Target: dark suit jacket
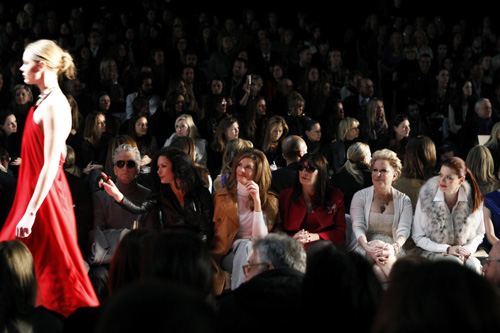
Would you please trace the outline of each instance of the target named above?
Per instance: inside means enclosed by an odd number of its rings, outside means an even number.
[[[217,313],[217,319],[221,326],[220,332],[259,332],[295,331],[297,323],[289,319],[302,315],[300,297],[302,287],[303,273],[291,268],[279,268],[262,272],[229,293],[218,298],[219,309]],[[269,316],[272,312],[273,319],[269,321]]]
[[[285,167],[272,171],[271,191],[272,191],[278,194],[284,189],[289,188],[294,186],[297,180],[298,176],[298,170],[299,162],[293,162]]]
[[[338,173],[337,173],[332,176],[330,184],[333,186],[337,187],[343,192],[344,196],[345,212],[350,215],[350,207],[352,198],[356,192],[364,188],[368,187],[372,185],[371,172],[367,169],[363,171],[364,181],[362,184],[359,184],[351,174],[349,174],[345,168],[341,168]]]
[[[359,94],[355,94],[357,95],[352,95],[345,98],[343,102],[343,104],[345,112],[345,117],[350,117],[355,118],[359,121],[360,115],[361,117],[362,111],[359,102]]]
[[[85,258],[86,257],[84,252],[88,249],[88,236],[93,226],[93,206],[91,189],[86,181],[72,174],[65,171],[65,173],[73,199],[77,230],[78,244]]]

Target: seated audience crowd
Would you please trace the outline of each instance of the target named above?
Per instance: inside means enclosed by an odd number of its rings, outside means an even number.
[[[176,332],[291,331],[331,328],[332,323],[322,319],[334,315],[346,321],[352,331],[500,331],[500,34],[486,8],[481,20],[468,20],[429,11],[421,15],[410,10],[403,1],[389,1],[366,15],[366,23],[354,21],[335,31],[313,13],[246,7],[224,16],[163,0],[121,3],[119,9],[105,2],[49,8],[36,1],[19,4],[0,2],[0,229],[7,217],[17,188],[24,185],[17,177],[22,158],[22,136],[28,110],[36,103],[37,87],[24,84],[20,70],[24,45],[38,39],[52,39],[72,54],[78,70],[77,79],[61,81],[72,110],[72,126],[64,168],[72,192],[80,247],[101,306],[79,309],[66,318],[37,305],[37,283],[31,254],[20,240],[0,242],[0,331],[105,332],[171,331]]]

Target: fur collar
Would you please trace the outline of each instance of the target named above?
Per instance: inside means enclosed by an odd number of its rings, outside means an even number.
[[[442,244],[459,245],[464,245],[475,236],[475,231],[481,221],[481,207],[471,214],[473,201],[471,185],[466,180],[461,184],[468,201],[459,201],[451,214],[448,210],[444,201],[433,201],[438,190],[438,177],[436,176],[428,180],[422,187],[420,191],[419,198],[422,212],[427,221],[426,225],[423,227],[424,231],[429,238],[435,242]]]

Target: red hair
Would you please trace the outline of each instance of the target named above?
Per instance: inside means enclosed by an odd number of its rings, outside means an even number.
[[[452,157],[444,161],[442,165],[454,170],[460,178],[463,177],[471,184],[473,201],[474,201],[471,213],[476,211],[480,206],[484,199],[481,193],[478,185],[471,171],[468,169],[464,160],[458,157]]]

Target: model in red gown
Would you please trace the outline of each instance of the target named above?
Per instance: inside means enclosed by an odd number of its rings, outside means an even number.
[[[37,212],[31,235],[25,238],[17,238],[26,244],[33,256],[39,287],[38,304],[67,316],[79,307],[99,305],[98,300],[88,277],[87,269],[77,243],[76,224],[71,193],[62,166],[65,158],[61,157],[56,177],[48,194]],[[13,206],[0,234],[0,241],[16,239],[16,228],[18,223],[25,213],[36,186],[40,172],[44,164],[44,135],[42,129],[34,122],[33,117],[35,106],[28,114],[23,135],[21,157],[22,161],[19,172],[17,190]]]

